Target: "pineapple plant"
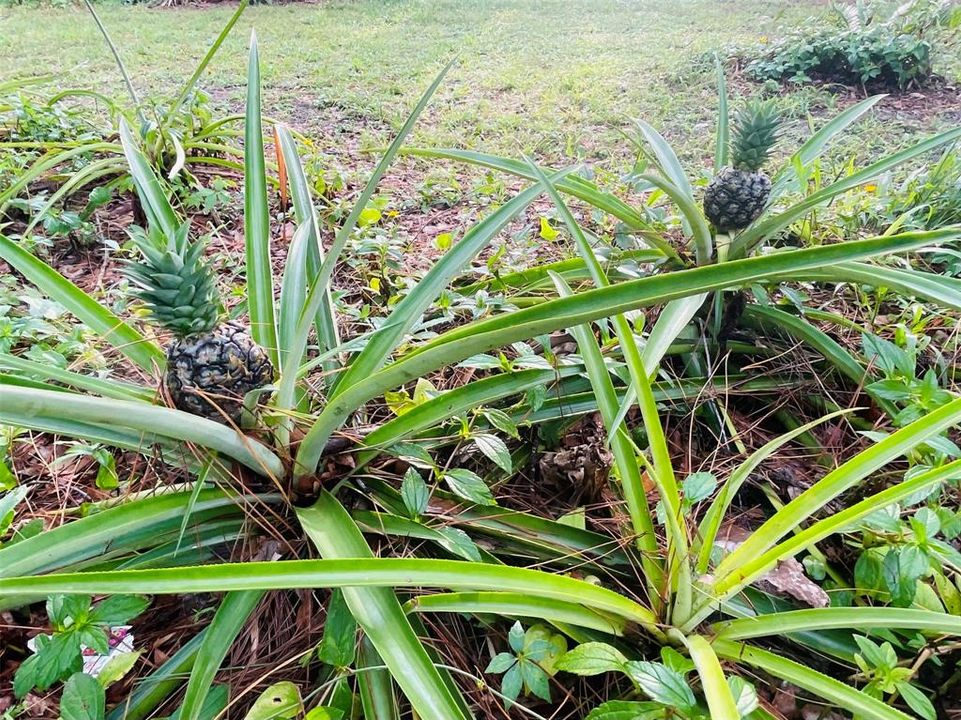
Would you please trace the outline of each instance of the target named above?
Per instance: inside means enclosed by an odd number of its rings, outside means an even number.
[[[203,243],[188,241],[189,222],[184,222],[171,236],[152,226],[149,230],[132,233],[133,240],[142,254],[142,259],[127,266],[127,275],[139,289],[134,293],[145,305],[153,321],[174,336],[166,349],[167,365],[164,382],[168,397],[178,409],[219,422],[239,422],[245,394],[272,382],[274,370],[265,350],[257,345],[241,324],[224,320],[214,273],[203,259]]]
[[[734,119],[731,148],[731,166],[721,169],[707,186],[704,197],[704,210],[707,217],[718,230],[723,232],[745,228],[760,215],[765,206],[771,191],[771,180],[761,169],[776,141],[780,119],[771,102],[752,102],[741,109]]]

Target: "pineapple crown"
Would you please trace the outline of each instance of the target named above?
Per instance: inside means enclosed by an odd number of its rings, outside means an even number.
[[[777,141],[780,118],[774,105],[769,101],[752,101],[746,105],[736,114],[733,124],[733,138],[731,148],[731,164],[738,169],[753,172],[759,170],[768,158],[772,148]]]
[[[153,320],[180,338],[212,330],[220,320],[220,302],[214,274],[202,257],[204,247],[202,243],[188,241],[189,223],[185,221],[171,237],[152,226],[145,233],[138,228],[130,235],[142,254],[143,260],[129,263],[125,273],[138,288],[135,294],[146,306]]]

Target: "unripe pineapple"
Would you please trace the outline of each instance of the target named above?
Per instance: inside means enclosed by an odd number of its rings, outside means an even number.
[[[719,231],[737,230],[746,227],[762,213],[770,194],[771,182],[767,175],[760,171],[777,139],[777,131],[780,120],[773,106],[767,102],[753,102],[744,107],[735,117],[733,125],[731,152],[732,167],[725,167],[712,179],[706,189],[704,197],[704,213]]]
[[[188,241],[189,223],[184,223],[172,238],[152,227],[147,233],[134,234],[133,238],[143,255],[142,261],[129,264],[127,274],[138,287],[137,296],[144,302],[154,321],[175,336],[167,348],[167,368],[164,380],[167,392],[176,407],[184,411],[221,422],[238,422],[245,394],[265,385],[273,379],[273,368],[267,354],[237,322],[224,322],[214,274],[202,259],[203,245]]]

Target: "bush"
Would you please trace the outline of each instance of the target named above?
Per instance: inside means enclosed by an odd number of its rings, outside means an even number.
[[[880,6],[870,7],[859,3],[857,7],[839,6],[832,12],[841,22],[819,30],[795,30],[771,46],[757,53],[746,68],[755,79],[804,83],[812,81],[902,89],[923,83],[932,76],[932,43],[927,36],[943,23],[945,15],[934,11],[931,6],[939,4],[917,2],[902,8],[886,21],[879,20]],[[810,27],[824,26],[824,18],[815,18],[804,24]]]

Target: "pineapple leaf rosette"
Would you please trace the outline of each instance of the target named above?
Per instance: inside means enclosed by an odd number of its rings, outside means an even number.
[[[189,241],[189,222],[184,222],[170,237],[152,225],[146,232],[137,228],[131,235],[142,256],[142,260],[129,264],[125,271],[138,288],[136,295],[145,305],[153,322],[174,337],[166,347],[167,367],[164,377],[164,385],[169,398],[178,409],[217,421],[239,423],[245,394],[272,382],[274,370],[265,350],[256,343],[242,325],[225,319],[213,269],[204,261],[204,243]]]

